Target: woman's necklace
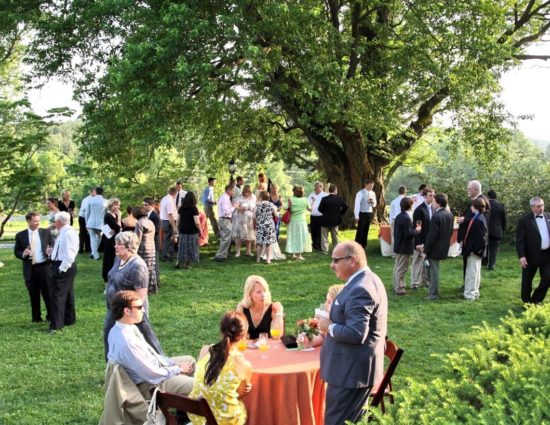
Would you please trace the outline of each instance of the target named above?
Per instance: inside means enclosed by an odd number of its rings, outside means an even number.
[[[129,257],[124,260],[122,258],[119,265],[119,269],[123,268],[127,263],[131,260],[132,256],[129,256]]]

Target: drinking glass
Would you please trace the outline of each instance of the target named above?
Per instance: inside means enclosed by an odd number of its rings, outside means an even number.
[[[258,348],[262,354],[260,359],[267,359],[267,355],[264,354],[269,350],[268,339],[268,334],[266,333],[261,333],[260,332],[259,337],[257,342]]]
[[[238,341],[237,346],[238,350],[242,352],[246,350],[247,348],[247,343],[245,339],[240,339],[242,340]]]

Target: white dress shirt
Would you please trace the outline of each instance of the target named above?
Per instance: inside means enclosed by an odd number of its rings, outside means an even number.
[[[145,382],[156,386],[172,376],[181,374],[182,370],[170,359],[157,353],[146,341],[138,328],[134,325],[124,324],[117,321],[109,333],[108,338],[109,351],[107,355],[108,360],[118,364],[124,368],[134,383],[138,384]]]
[[[314,191],[309,195],[307,199],[311,209],[311,216],[322,216],[322,213],[319,212],[318,209],[321,199],[328,195],[329,194],[323,191],[319,192],[318,194]]]
[[[366,189],[361,189],[356,195],[354,207],[354,211],[355,219],[359,221],[359,213],[362,212],[372,213],[373,209],[376,205],[376,196],[374,191],[369,191]],[[369,198],[373,200],[373,204],[372,205],[368,202]]]
[[[68,224],[61,228],[58,236],[55,241],[51,257],[53,261],[62,261],[58,269],[62,272],[66,272],[71,267],[75,260],[79,250],[79,238],[77,232]]]
[[[394,223],[395,218],[400,214],[401,210],[400,203],[401,201],[404,197],[404,195],[400,195],[395,198],[395,199],[391,201],[390,205],[390,209],[389,220],[390,225]]]
[[[535,217],[535,221],[537,225],[541,238],[541,250],[545,250],[550,248],[550,238],[548,226],[545,215],[543,214],[542,213],[542,218],[536,218],[536,214]]]
[[[182,189],[178,192],[176,193],[175,204],[176,208],[176,212],[180,207],[187,193],[188,192]]]
[[[163,197],[160,203],[160,220],[168,220],[170,219],[169,215],[172,214],[172,218],[175,219],[176,217],[176,212],[175,199],[172,195],[168,194]]]
[[[218,217],[221,218],[231,218],[235,209],[232,204],[230,196],[226,193],[225,193],[220,196],[220,197],[218,201]]]
[[[31,248],[32,252],[32,264],[40,264],[46,261],[45,257],[42,250],[42,244],[40,239],[40,235],[38,229],[34,230],[28,229],[29,244]]]

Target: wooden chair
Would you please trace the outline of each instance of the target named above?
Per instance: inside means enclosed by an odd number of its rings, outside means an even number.
[[[217,425],[217,422],[205,398],[194,399],[181,395],[173,393],[158,391],[157,394],[157,405],[162,411],[166,419],[167,425],[177,425],[177,419],[174,410],[190,413],[195,415],[205,417],[206,421],[206,425]]]
[[[392,392],[393,388],[392,389],[391,379],[400,360],[404,352],[404,350],[398,347],[393,341],[386,339],[385,352],[385,356],[390,360],[387,368],[381,381],[376,385],[373,388],[370,395],[371,399],[370,406],[373,407],[379,406],[384,414],[385,412],[384,396],[388,398],[392,405],[394,402],[394,396]]]

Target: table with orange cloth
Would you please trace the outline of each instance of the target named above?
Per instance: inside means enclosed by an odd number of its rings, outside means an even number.
[[[251,392],[243,398],[248,414],[247,425],[276,425],[280,424],[299,425],[322,425],[324,421],[325,399],[325,386],[320,377],[320,347],[315,347],[314,351],[287,350],[280,341],[269,340],[270,348],[265,354],[256,349],[247,349],[244,353],[245,358],[251,362],[253,371]]]

